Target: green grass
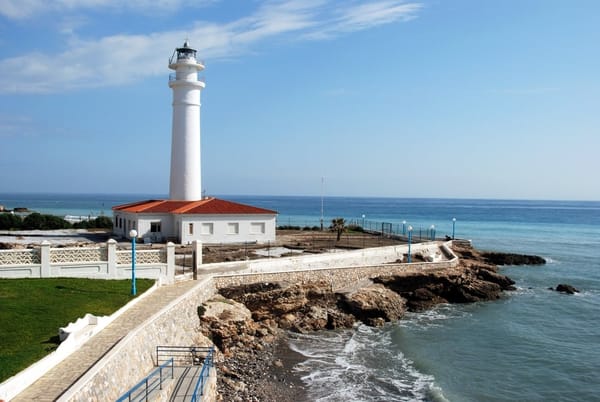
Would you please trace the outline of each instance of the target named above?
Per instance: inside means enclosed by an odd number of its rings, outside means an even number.
[[[72,278],[50,278],[48,279],[0,279],[0,382],[18,373],[56,349],[59,343],[58,329],[65,326],[88,313],[99,316],[110,315],[135,297],[131,296],[131,280],[99,280]],[[137,284],[138,296],[154,284],[154,280],[138,279]]]

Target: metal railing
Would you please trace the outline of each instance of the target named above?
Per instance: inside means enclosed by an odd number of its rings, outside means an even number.
[[[208,353],[205,358],[200,374],[197,381],[192,395],[191,402],[198,402],[198,397],[203,395],[204,391],[204,387],[206,382],[206,378],[209,376],[210,370],[213,365],[213,359],[214,347],[211,347]]]
[[[208,355],[212,353],[213,347],[185,346],[157,346],[156,351],[157,365],[159,365],[163,362],[167,361],[171,359],[174,360],[174,367],[181,367],[199,365],[206,359]]]
[[[170,379],[174,379],[174,360],[171,358],[158,367],[142,380],[119,398],[118,397],[117,402],[121,402],[126,401],[130,402],[135,401],[148,401],[149,394],[158,388],[162,390],[162,382],[166,379],[163,375],[163,370],[170,368]]]

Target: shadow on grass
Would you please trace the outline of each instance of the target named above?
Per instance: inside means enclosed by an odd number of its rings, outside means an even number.
[[[61,285],[56,285],[55,288],[59,290],[64,290],[69,291],[74,293],[89,294],[111,294],[122,295],[124,291],[120,291],[98,290],[82,289],[78,288],[65,286]]]
[[[47,352],[52,352],[56,350],[60,344],[60,339],[58,335],[55,335],[40,343],[43,345],[49,345],[43,349]]]

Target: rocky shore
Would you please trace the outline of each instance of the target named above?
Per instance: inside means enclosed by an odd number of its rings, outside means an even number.
[[[218,391],[222,401],[301,401],[307,399],[301,382],[291,368],[302,358],[287,348],[286,332],[291,331],[304,333],[312,331],[350,328],[359,322],[372,326],[381,326],[387,322],[401,319],[406,311],[422,311],[441,303],[466,303],[499,299],[504,291],[514,290],[514,281],[498,272],[498,268],[485,254],[468,247],[454,248],[460,259],[460,266],[435,273],[417,273],[383,276],[353,284],[344,289],[332,291],[330,284],[324,282],[294,283],[259,283],[220,289],[219,295],[200,306],[198,313],[201,319],[201,332],[215,344],[221,352],[216,361],[218,373]],[[499,253],[494,253],[496,262]],[[531,258],[531,262],[539,260]]]

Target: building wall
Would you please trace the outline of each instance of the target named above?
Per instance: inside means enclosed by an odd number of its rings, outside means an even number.
[[[177,220],[177,224],[180,229],[182,244],[187,244],[197,240],[205,244],[238,243],[251,242],[261,243],[274,242],[276,234],[276,215],[269,215],[258,214],[254,215],[180,215]],[[192,233],[190,233],[190,224],[193,224]]]
[[[128,238],[130,229],[136,229],[140,239],[145,242],[152,242],[175,241],[185,245],[197,240],[205,244],[219,244],[251,242],[256,243],[263,243],[274,242],[276,237],[276,215],[259,214],[251,215],[208,215],[136,214],[116,211],[114,221],[113,232],[116,236]],[[161,222],[161,232],[153,233],[151,229],[153,222]],[[234,231],[230,224],[237,224],[237,232]],[[190,223],[193,227],[190,234]]]

